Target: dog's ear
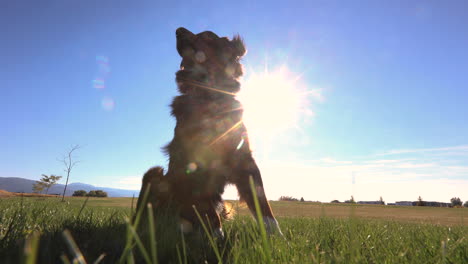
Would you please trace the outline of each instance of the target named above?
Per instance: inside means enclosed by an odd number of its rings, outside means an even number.
[[[243,40],[239,35],[235,35],[231,43],[234,49],[234,54],[239,58],[245,55],[247,51]]]
[[[181,27],[176,30],[177,47],[177,51],[181,57],[185,57],[193,55],[194,51],[192,47],[191,46],[195,38],[195,35],[190,31],[182,27]]]

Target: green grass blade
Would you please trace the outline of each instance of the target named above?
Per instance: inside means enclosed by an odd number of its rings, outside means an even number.
[[[198,211],[194,205],[192,206],[207,236],[209,240],[210,244],[214,251],[218,261],[218,263],[222,263],[222,259],[217,246],[210,231],[208,229]]]
[[[180,252],[179,245],[176,245],[176,250],[178,261],[178,263],[183,263],[182,258]],[[183,234],[182,235],[183,237]]]
[[[80,209],[79,214],[78,212],[77,218],[79,218],[87,203],[89,199],[89,195],[85,200],[83,204]]]
[[[73,256],[74,257],[73,262],[74,263],[76,262],[80,264],[86,264],[86,263],[85,259],[81,252],[79,248],[76,244],[69,230],[64,230],[63,233],[62,233],[67,245]]]
[[[106,255],[105,253],[101,254],[93,263],[94,264],[98,264],[103,260]]]
[[[132,239],[134,239],[138,248],[142,254],[144,259],[146,263],[152,263],[149,255],[142,242],[133,226],[131,225],[129,220],[127,218],[128,223],[128,227],[131,233],[132,237]]]
[[[119,260],[119,263],[130,263],[130,259],[133,259],[132,253],[133,243],[132,236],[133,238],[130,228],[131,224],[127,224],[126,244],[122,254]],[[144,210],[144,206],[140,206],[137,211],[134,217],[133,221],[134,229],[137,229],[141,216],[142,215]],[[149,194],[151,185],[150,182],[147,186],[142,199],[141,204],[146,204]],[[127,223],[130,221],[126,221]]]
[[[25,257],[26,255],[25,264],[35,264],[36,262],[38,252],[39,244],[39,240],[40,236],[39,232],[36,231],[31,234],[26,241],[24,251],[24,252]]]
[[[183,232],[180,232],[181,235],[182,247],[183,256],[184,260],[183,258],[183,263],[186,264],[188,263],[187,255],[186,246],[185,238]],[[181,263],[182,263],[182,261],[178,262]]]
[[[71,264],[70,260],[68,258],[65,254],[63,254],[60,256],[60,261],[61,259],[62,263],[67,264]]]
[[[271,252],[269,243],[268,238],[266,233],[266,229],[263,220],[263,218],[260,207],[253,179],[252,177],[249,178],[250,188],[251,188],[257,216],[257,218],[260,230],[261,237],[263,248],[262,252],[264,253],[266,260],[267,263],[272,263]]]
[[[150,240],[150,244],[151,254],[152,260],[154,264],[158,263],[157,258],[157,250],[155,226],[153,211],[153,208],[150,202],[147,204],[148,216],[149,232]]]
[[[134,218],[133,224],[132,222],[134,228],[137,229],[137,227],[139,223],[141,216],[143,213],[145,208],[144,203],[145,205],[148,198],[151,186],[151,185],[152,184],[148,183],[142,200],[141,203],[142,207],[141,205],[140,207],[136,213],[135,220]]]

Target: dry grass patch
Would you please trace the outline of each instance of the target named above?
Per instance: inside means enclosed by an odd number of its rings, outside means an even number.
[[[273,202],[272,205],[275,214],[280,217],[304,217],[315,218],[323,216],[338,218],[347,218],[352,217],[391,220],[420,223],[419,222],[444,225],[468,225],[468,210],[465,208],[449,208],[427,207],[403,206],[373,205],[328,204],[301,202]],[[243,207],[239,211],[240,214],[245,213]]]
[[[0,198],[17,197],[22,197],[20,196],[27,197],[60,197],[57,195],[44,194],[30,193],[21,193],[9,192],[4,190],[0,190]]]

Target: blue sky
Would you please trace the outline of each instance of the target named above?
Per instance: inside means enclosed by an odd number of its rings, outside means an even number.
[[[290,77],[300,79],[295,84],[304,91],[302,109],[297,122],[265,137],[262,131],[250,130],[255,156],[261,168],[269,199],[276,199],[283,194],[314,200],[348,199],[352,194],[358,200],[377,200],[381,195],[386,201],[423,199],[447,201],[454,195],[468,201],[468,86],[468,22],[466,1],[238,1],[233,2],[123,1],[108,0],[96,1],[37,1],[7,0],[0,3],[0,124],[0,177],[19,177],[39,179],[41,174],[63,174],[62,164],[58,161],[74,143],[83,146],[76,154],[80,162],[72,173],[71,182],[83,182],[100,186],[139,189],[140,176],[152,165],[166,165],[167,159],[159,149],[172,139],[174,124],[167,107],[177,93],[174,79],[180,60],[175,48],[175,29],[183,26],[196,33],[209,29],[224,37],[239,33],[245,40],[248,52],[243,61],[246,71],[245,84],[256,74],[261,76],[266,66],[272,74],[285,67]],[[257,94],[259,106],[271,96],[267,91],[263,96]],[[229,187],[225,197],[235,198],[235,190]],[[276,118],[265,113],[265,119]]]

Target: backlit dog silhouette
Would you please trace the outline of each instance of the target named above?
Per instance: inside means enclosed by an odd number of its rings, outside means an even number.
[[[241,199],[246,202],[251,212],[256,215],[253,196],[249,182],[250,177],[253,180],[264,222],[269,232],[281,232],[265,195],[261,175],[251,152],[246,128],[242,121],[243,105],[234,97],[240,89],[239,77],[244,73],[239,60],[247,53],[241,37],[236,36],[231,40],[225,37],[218,37],[215,33],[208,31],[195,34],[184,28],[176,29],[177,50],[182,59],[179,70],[176,74],[176,81],[181,95],[175,97],[171,105],[172,115],[177,119],[172,141],[164,148],[169,158],[168,170],[165,176],[161,167],[152,168],[145,174],[140,199],[150,182],[149,202],[155,207],[170,204],[178,209],[178,214],[183,231],[189,231],[200,224],[194,207],[203,218],[208,219],[215,235],[223,236],[220,215],[224,208],[222,197],[226,184],[235,184]],[[138,207],[142,206],[139,199]]]

